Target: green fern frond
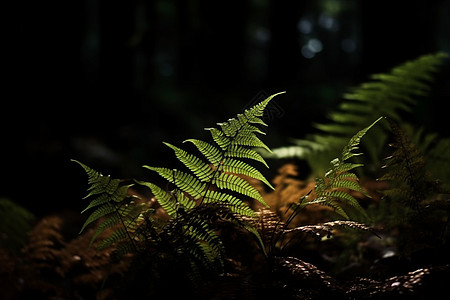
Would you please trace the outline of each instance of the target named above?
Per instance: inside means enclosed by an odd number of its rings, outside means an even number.
[[[361,164],[347,162],[348,159],[363,154],[355,152],[359,149],[361,140],[365,135],[375,124],[379,122],[382,118],[378,118],[377,120],[367,127],[361,130],[352,137],[343,149],[341,153],[341,157],[331,161],[331,168],[326,172],[324,177],[316,179],[315,193],[316,197],[310,204],[315,203],[332,207],[337,213],[347,219],[349,219],[349,215],[346,211],[346,206],[354,209],[363,217],[367,218],[367,214],[355,197],[348,192],[353,191],[359,192],[368,197],[369,196],[360,185],[356,174],[349,172],[356,168],[362,166]]]
[[[197,157],[179,148],[168,143],[163,143],[174,150],[176,156],[189,170],[195,174],[200,181],[209,181],[212,179],[214,172],[210,165],[207,164]]]
[[[166,253],[176,262],[183,260],[184,267],[187,260],[193,274],[200,270],[223,270],[224,265],[225,249],[217,230],[218,225],[228,222],[246,229],[262,241],[257,231],[249,220],[254,220],[257,216],[244,200],[253,199],[267,206],[259,191],[244,178],[256,179],[273,188],[258,169],[250,165],[249,161],[257,161],[267,166],[263,157],[252,148],[262,148],[271,151],[257,135],[264,134],[263,127],[267,126],[262,119],[266,107],[275,94],[266,99],[225,122],[219,123],[216,127],[207,129],[211,133],[212,141],[208,142],[196,139],[189,139],[185,141],[193,144],[202,155],[195,154],[168,143],[163,143],[173,150],[176,158],[182,163],[182,170],[148,166],[143,167],[155,172],[163,178],[174,185],[175,189],[168,191],[153,183],[135,180],[136,184],[149,188],[155,199],[167,215],[158,216],[158,206],[152,207],[152,200],[147,204],[144,199],[139,199],[139,203],[135,203],[129,195],[136,191],[127,191],[131,185],[124,185],[122,181],[105,176],[78,162],[85,170],[88,175],[90,184],[88,197],[95,197],[83,212],[93,211],[88,217],[81,231],[94,222],[98,224],[91,243],[104,233],[109,233],[100,243],[101,248],[113,246],[119,255],[131,252],[139,253],[147,247],[158,253]]]
[[[244,162],[243,161],[234,159],[226,158],[222,167],[223,172],[238,174],[244,175],[261,181],[264,183],[273,190],[274,188],[264,176],[255,168]]]
[[[255,212],[246,204],[240,199],[234,196],[227,193],[220,192],[218,191],[208,190],[203,199],[203,203],[207,204],[212,203],[222,203],[226,204],[233,213],[244,216],[255,217]]]
[[[92,213],[89,216],[82,227],[79,233],[83,232],[86,227],[90,224],[100,219],[100,218],[108,216],[116,213],[116,209],[115,206],[109,203],[105,203],[105,204],[98,208]]]
[[[109,247],[112,245],[120,242],[127,239],[128,235],[127,236],[127,232],[123,227],[119,227],[119,228],[113,231],[107,238],[102,241],[98,247],[100,251],[101,250]]]
[[[147,186],[152,191],[153,195],[157,198],[159,203],[162,207],[168,214],[168,215],[172,217],[175,216],[178,208],[177,203],[172,193],[170,193],[162,189],[158,186],[152,183],[148,182],[140,181],[136,181],[136,183],[143,186]]]
[[[236,145],[232,145],[232,146],[228,148],[226,152],[224,154],[225,157],[230,157],[247,159],[251,159],[259,162],[263,164],[267,167],[269,167],[268,166],[263,157],[256,151],[252,149],[248,148],[243,148]]]
[[[111,215],[98,225],[94,234],[89,244],[89,247],[91,247],[95,240],[103,233],[108,229],[117,226],[121,223],[121,220],[117,214],[111,214]]]
[[[255,135],[247,135],[254,132],[250,131],[242,131],[233,139],[232,144],[234,145],[249,146],[247,147],[261,148],[269,152],[271,152],[270,148],[264,143]]]
[[[104,176],[100,173],[90,168],[84,164],[75,160],[71,161],[78,163],[85,171],[88,176],[88,183],[90,186],[88,189],[89,194],[84,197],[87,198],[94,195],[101,194],[111,195],[116,192],[120,182],[120,180],[116,179],[112,179],[108,176]]]
[[[193,139],[189,139],[184,142],[190,142],[194,144],[197,148],[208,160],[211,164],[215,165],[219,163],[222,158],[222,151],[216,148],[212,145],[207,142],[201,140]]]
[[[220,189],[238,193],[255,199],[263,204],[267,205],[258,191],[243,179],[235,175],[242,175],[262,181],[271,188],[272,186],[257,169],[242,160],[243,159],[252,159],[267,165],[261,155],[251,148],[257,147],[271,151],[255,134],[264,134],[259,126],[267,126],[261,119],[265,108],[273,97],[279,94],[275,94],[266,99],[226,122],[218,123],[218,127],[206,128],[211,134],[214,144],[196,139],[189,139],[185,141],[194,144],[202,155],[207,159],[208,163],[195,155],[170,144],[164,143],[169,147],[174,150],[176,157],[188,168],[189,172],[144,166],[146,168],[154,171],[170,182],[175,184],[179,190],[197,200],[205,198],[205,194],[215,185]],[[224,199],[217,199],[218,203]],[[163,199],[164,203],[168,199]],[[208,199],[209,203],[213,199]]]
[[[222,173],[216,178],[211,182],[221,189],[226,189],[233,192],[236,192],[254,199],[258,201],[266,206],[268,206],[263,199],[263,198],[257,189],[251,185],[245,180],[233,174]]]
[[[417,99],[428,94],[434,74],[449,55],[443,52],[425,55],[394,68],[388,74],[375,74],[370,77],[371,81],[350,90],[350,92],[343,95],[343,100],[337,109],[329,114],[330,123],[323,124],[317,124],[318,133],[307,136],[308,143],[301,140],[294,141],[295,146],[273,149],[273,154],[268,153],[264,156],[276,158],[296,157],[307,160],[314,171],[321,172],[324,168],[323,164],[336,155],[354,133],[354,128],[362,128],[367,124],[380,116],[385,116],[399,122],[401,112],[410,112],[417,103]],[[368,154],[374,162],[379,158],[379,154],[387,137],[387,133],[379,129],[374,137],[366,140]]]
[[[156,172],[161,176],[170,182],[176,185],[181,191],[185,191],[195,199],[199,199],[203,194],[206,188],[206,184],[202,182],[190,174],[179,170],[174,170],[166,168],[161,168],[146,166],[143,167]]]
[[[104,248],[111,246],[112,244],[122,242],[134,244],[132,240],[132,236],[137,230],[143,219],[141,214],[144,210],[142,205],[137,205],[129,199],[128,190],[131,185],[121,185],[120,180],[111,178],[102,174],[75,160],[72,160],[81,166],[86,172],[88,176],[88,183],[90,184],[88,197],[96,196],[82,212],[84,213],[93,209],[95,210],[88,216],[81,229],[80,233],[84,231],[86,227],[95,222],[100,221],[90,242],[90,247],[96,239],[109,228],[114,228],[109,236],[102,241],[99,247]]]

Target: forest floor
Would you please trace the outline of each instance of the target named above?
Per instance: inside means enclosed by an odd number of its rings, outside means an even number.
[[[450,280],[450,246],[448,242],[448,219],[438,214],[422,214],[419,219],[410,219],[410,223],[398,223],[389,227],[385,221],[375,220],[374,232],[359,232],[355,230],[334,231],[332,236],[318,239],[307,235],[277,244],[269,257],[265,258],[248,235],[223,231],[224,242],[229,250],[224,273],[216,277],[212,276],[194,290],[185,277],[171,276],[183,271],[176,266],[162,266],[169,269],[167,279],[158,281],[158,285],[147,281],[151,270],[135,266],[130,255],[111,264],[111,250],[99,250],[88,245],[96,229],[91,229],[79,235],[82,218],[78,212],[67,211],[38,220],[27,235],[26,244],[15,250],[0,249],[0,285],[1,299],[131,299],[145,291],[151,296],[163,297],[169,294],[175,297],[195,296],[201,299],[364,299],[434,299],[445,298]],[[273,182],[278,187],[275,192],[267,193],[263,195],[272,208],[272,216],[278,212],[281,219],[292,201],[307,193],[312,187],[311,183],[297,179],[294,167],[287,165],[282,167]],[[292,226],[322,224],[329,216],[330,208],[312,205],[292,222]],[[362,183],[372,196],[371,203],[376,203],[379,214],[383,203],[377,191],[381,188],[380,183],[370,180]],[[369,212],[375,208],[366,205]],[[158,288],[161,292],[149,291]]]

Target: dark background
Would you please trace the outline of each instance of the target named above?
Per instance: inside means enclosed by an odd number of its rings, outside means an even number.
[[[104,173],[117,178],[145,178],[149,175],[140,165],[165,166],[171,152],[160,142],[165,141],[179,145],[186,138],[208,139],[203,129],[234,116],[244,108],[272,93],[283,91],[288,93],[275,99],[281,113],[270,120],[266,143],[272,148],[290,144],[290,138],[301,138],[312,130],[311,123],[324,120],[327,112],[336,107],[346,89],[367,80],[370,74],[387,71],[394,66],[421,55],[438,51],[450,51],[450,1],[374,1],[314,0],[306,1],[246,0],[213,1],[79,0],[75,1],[16,1],[3,11],[6,18],[3,37],[3,90],[1,114],[1,181],[0,197],[7,197],[25,206],[38,216],[66,209],[82,210],[87,203],[79,199],[85,195],[86,177],[80,167],[70,162],[71,158],[79,160]],[[447,64],[438,75],[431,98],[416,111],[415,118],[431,131],[447,134],[450,72]]]

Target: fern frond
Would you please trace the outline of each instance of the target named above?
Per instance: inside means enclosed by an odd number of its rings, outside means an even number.
[[[110,235],[100,243],[99,247],[99,250],[105,249],[111,246],[112,245],[120,242],[127,239],[128,235],[127,236],[127,232],[123,227],[119,227],[119,228],[113,231],[111,235]]]
[[[273,190],[274,188],[264,176],[255,168],[244,162],[243,161],[234,159],[226,158],[222,167],[223,172],[238,174],[244,175],[261,181],[264,183]]]
[[[161,176],[170,182],[174,184],[181,190],[186,192],[190,195],[195,199],[199,199],[203,194],[206,188],[206,184],[202,182],[193,176],[185,172],[178,170],[174,170],[166,168],[161,168],[155,167],[145,166],[143,167],[156,172]]]
[[[267,206],[261,195],[257,189],[251,185],[245,180],[233,174],[221,173],[218,178],[216,178],[211,182],[221,189],[226,189],[230,191],[236,192],[249,197],[257,200],[261,203]]]
[[[108,216],[112,214],[115,214],[116,210],[115,206],[111,204],[107,203],[96,209],[93,213],[91,213],[85,222],[80,231],[80,233],[83,232],[86,227],[90,224],[100,219],[100,218]]]
[[[120,180],[111,178],[102,174],[75,160],[72,160],[81,166],[86,172],[88,176],[88,181],[91,185],[88,189],[89,193],[87,197],[96,196],[83,211],[83,213],[95,208],[95,210],[90,214],[81,228],[80,233],[84,231],[86,227],[99,220],[99,224],[91,240],[90,245],[103,233],[109,228],[113,229],[109,237],[105,238],[100,245],[101,249],[111,246],[112,244],[124,241],[131,244],[134,249],[136,247],[131,237],[143,221],[141,214],[144,210],[142,205],[137,205],[131,200],[127,190],[133,185],[121,185]]]
[[[418,149],[409,140],[405,133],[394,120],[388,119],[395,141],[389,145],[395,149],[391,156],[386,159],[386,164],[384,167],[389,171],[379,179],[388,181],[393,184],[391,192],[395,190],[397,194],[401,196],[402,201],[408,205],[411,209],[417,209],[420,205],[431,193],[432,184],[429,175],[426,170],[426,163],[424,157]]]
[[[265,107],[276,94],[266,99],[226,122],[218,123],[218,127],[206,128],[211,134],[214,144],[196,139],[189,139],[185,141],[194,144],[202,155],[207,159],[208,163],[196,156],[171,144],[164,143],[174,150],[176,157],[189,169],[189,173],[177,170],[144,166],[146,168],[154,171],[167,180],[175,184],[179,190],[197,200],[205,198],[205,194],[215,185],[219,188],[238,193],[255,199],[263,204],[267,205],[257,190],[246,181],[235,175],[243,175],[263,182],[273,189],[270,184],[258,170],[241,159],[252,159],[267,165],[261,155],[251,148],[258,147],[271,151],[255,134],[263,134],[259,126],[268,126],[261,120]],[[164,197],[163,202],[167,202],[166,196],[162,195]],[[213,201],[209,197],[208,202]],[[218,203],[223,199],[217,199]]]
[[[262,156],[252,148],[262,148],[271,151],[256,134],[264,134],[262,128],[266,125],[261,118],[267,105],[275,95],[273,95],[225,122],[219,123],[217,127],[205,129],[211,133],[212,142],[208,142],[197,139],[188,139],[184,141],[193,144],[202,155],[201,157],[168,143],[163,143],[174,151],[176,157],[187,169],[186,171],[157,167],[144,166],[144,168],[154,171],[177,187],[174,191],[167,192],[154,184],[140,181],[135,181],[139,184],[148,187],[162,207],[168,214],[170,218],[169,223],[164,227],[162,234],[174,235],[181,241],[186,241],[179,246],[184,247],[189,243],[191,256],[199,262],[206,262],[211,265],[223,259],[223,246],[220,239],[211,227],[214,222],[213,218],[219,218],[239,224],[260,239],[257,231],[248,223],[242,221],[237,216],[255,218],[255,212],[243,201],[243,197],[254,199],[267,206],[258,190],[242,177],[246,177],[258,180],[273,188],[257,168],[250,165],[247,160],[253,160],[267,165]],[[209,208],[212,204],[217,208],[212,212],[201,208]],[[186,253],[185,249],[180,251]]]
[[[157,198],[159,203],[168,214],[170,217],[175,216],[178,206],[177,208],[177,203],[172,193],[170,193],[162,189],[158,186],[152,183],[148,182],[141,181],[137,181],[135,182],[143,186],[147,186],[152,191],[153,195]]]
[[[184,142],[190,142],[194,144],[197,148],[208,160],[211,164],[216,165],[219,163],[222,158],[222,152],[214,146],[205,141],[194,139],[189,139]]]
[[[378,118],[372,124],[356,133],[344,147],[341,153],[341,157],[331,161],[331,168],[325,174],[324,178],[317,178],[315,189],[316,198],[309,203],[313,204],[316,203],[332,207],[339,214],[348,220],[349,216],[345,210],[347,205],[352,208],[367,219],[367,214],[355,197],[348,192],[353,191],[359,192],[368,197],[369,196],[360,185],[356,174],[349,172],[356,168],[363,165],[347,162],[350,158],[361,155],[363,153],[355,153],[359,148],[360,141],[365,135],[375,124],[379,122],[382,118]]]
[[[212,168],[207,164],[197,157],[179,148],[168,143],[163,143],[174,150],[176,156],[189,170],[195,174],[200,181],[209,181],[212,179],[214,172]]]
[[[240,199],[234,196],[227,193],[220,192],[218,191],[208,190],[203,199],[203,203],[207,204],[210,203],[222,203],[226,204],[233,213],[244,216],[255,217],[255,212],[246,204]]]
[[[224,155],[226,157],[233,157],[238,158],[251,159],[259,162],[263,164],[267,167],[269,167],[268,166],[263,157],[256,151],[252,149],[248,148],[243,148],[236,145],[232,145],[232,146],[228,148]]]
[[[116,179],[112,179],[108,176],[104,176],[100,173],[80,162],[76,160],[70,160],[75,162],[81,166],[85,171],[88,176],[88,183],[90,186],[88,189],[89,194],[84,197],[87,198],[93,195],[100,194],[104,194],[111,195],[116,192],[120,182],[120,180]]]
[[[417,99],[428,94],[433,77],[433,73],[437,71],[449,54],[442,52],[432,54],[425,55],[396,67],[386,74],[375,74],[370,77],[371,81],[350,90],[350,92],[343,95],[343,100],[337,109],[329,114],[330,123],[323,124],[317,124],[316,128],[321,132],[307,136],[306,146],[303,140],[295,140],[295,146],[286,147],[274,149],[272,155],[268,153],[264,156],[276,158],[296,157],[307,160],[315,171],[323,169],[323,164],[336,155],[354,133],[354,128],[362,128],[367,124],[380,116],[385,116],[399,122],[401,112],[410,112],[417,103]],[[384,142],[387,138],[387,133],[379,129],[373,139],[366,139],[368,154],[374,161],[378,158]],[[311,151],[311,143],[320,145],[316,151]],[[318,157],[327,159],[318,159]]]
[[[342,151],[342,161],[344,161],[352,157],[362,155],[362,153],[354,153],[353,151],[359,150],[359,146],[362,138],[367,132],[369,130],[378,122],[384,117],[378,117],[378,119],[374,121],[371,125],[361,130],[351,138],[347,145],[346,145]]]
[[[267,165],[262,156],[252,148],[256,147],[271,151],[257,135],[264,134],[263,127],[267,126],[262,120],[265,108],[275,95],[273,95],[225,122],[218,123],[216,127],[207,129],[213,140],[208,142],[196,139],[189,139],[185,141],[193,144],[202,155],[195,154],[168,143],[163,143],[173,150],[176,158],[183,164],[183,170],[171,169],[163,167],[142,166],[156,173],[175,186],[174,190],[168,191],[153,183],[134,180],[136,184],[149,188],[157,202],[167,214],[158,214],[159,206],[151,207],[152,201],[147,204],[136,195],[141,203],[135,203],[129,195],[136,192],[128,190],[131,185],[124,185],[122,181],[105,176],[78,162],[85,170],[88,175],[90,184],[88,197],[96,196],[83,212],[94,210],[89,216],[83,226],[82,231],[94,222],[98,224],[91,243],[103,233],[109,233],[100,244],[101,248],[113,246],[117,254],[122,255],[130,251],[138,254],[147,247],[156,252],[165,253],[176,262],[182,261],[183,266],[190,265],[192,273],[202,269],[223,270],[225,250],[218,232],[218,226],[228,222],[246,229],[262,241],[251,220],[257,216],[244,200],[253,199],[267,206],[258,190],[244,178],[256,179],[273,188],[258,169],[250,165],[249,159]]]

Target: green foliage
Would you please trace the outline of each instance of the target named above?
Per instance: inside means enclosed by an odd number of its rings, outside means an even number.
[[[446,53],[441,52],[433,54],[425,55],[394,68],[389,73],[371,75],[371,81],[362,84],[343,96],[344,100],[337,109],[329,114],[330,123],[324,124],[316,124],[316,128],[321,132],[309,135],[305,140],[296,140],[296,145],[274,149],[272,154],[267,154],[267,157],[281,158],[290,157],[296,157],[307,160],[316,174],[322,172],[325,167],[324,163],[334,156],[346,143],[353,133],[354,128],[361,128],[381,115],[399,122],[403,112],[411,112],[412,107],[417,104],[417,98],[426,96],[430,89],[430,84],[433,79],[432,73],[437,71],[439,67],[448,56]],[[379,157],[388,135],[380,128],[369,138],[365,142],[368,153],[372,160],[376,161]]]
[[[273,212],[268,210],[264,210],[259,213],[258,229],[260,233],[262,241],[266,248],[269,256],[273,256],[279,251],[283,251],[285,247],[293,241],[300,234],[304,234],[312,236],[320,241],[324,235],[329,237],[333,234],[336,227],[356,229],[371,232],[377,235],[373,229],[357,221],[345,220],[339,220],[311,225],[306,225],[291,227],[293,221],[308,205],[317,204],[331,207],[339,216],[349,220],[350,218],[367,220],[368,216],[352,193],[358,192],[368,197],[370,197],[364,190],[359,183],[358,176],[351,171],[364,165],[348,161],[352,158],[363,154],[358,151],[361,140],[372,127],[380,121],[383,117],[380,117],[370,125],[356,133],[342,149],[340,157],[331,161],[331,166],[322,178],[317,178],[314,190],[299,199],[297,203],[292,203],[286,212],[291,211],[285,222],[281,221],[279,217]]]
[[[400,128],[398,124],[392,120],[388,119],[394,138],[394,142],[389,145],[395,149],[391,156],[387,157],[385,167],[388,172],[379,179],[391,182],[390,194],[395,194],[399,196],[410,209],[418,209],[421,203],[431,194],[433,186],[431,182],[430,177],[425,168],[425,158],[412,142],[410,142],[404,131]]]
[[[273,187],[256,168],[248,164],[244,159],[257,161],[267,165],[262,157],[252,148],[257,147],[270,151],[268,147],[262,142],[256,134],[263,134],[261,127],[266,125],[261,118],[268,103],[277,94],[270,97],[251,108],[224,123],[218,123],[219,127],[207,128],[212,137],[213,143],[195,139],[189,139],[185,141],[193,144],[206,159],[205,161],[197,156],[168,143],[164,143],[175,152],[176,157],[190,171],[175,170],[146,166],[144,167],[155,172],[176,186],[179,191],[183,192],[195,201],[201,202],[205,201],[209,203],[216,202],[229,202],[233,208],[241,209],[236,197],[231,197],[230,192],[234,192],[257,200],[267,206],[259,192],[240,176],[244,176],[260,180],[273,189]],[[157,188],[154,192],[155,185],[149,184],[148,187],[155,193],[162,193]],[[163,202],[167,202],[170,197],[162,195]],[[180,205],[185,209],[184,204],[175,199],[176,205]],[[213,192],[212,187],[218,188],[221,192]]]
[[[385,196],[379,205],[378,211],[372,212],[379,222],[385,222],[385,226],[396,229],[399,233],[397,240],[397,248],[401,255],[409,256],[416,251],[425,248],[442,247],[448,237],[448,221],[450,214],[450,191],[444,188],[440,181],[434,179],[433,173],[428,171],[426,157],[408,137],[405,131],[394,121],[388,119],[393,135],[393,142],[389,145],[394,149],[392,155],[386,158],[386,163],[384,167],[386,172],[379,180],[389,182],[389,189],[384,192]],[[450,156],[446,156],[444,160],[448,160]]]
[[[401,202],[405,206],[404,213],[408,212],[408,210],[417,211],[422,211],[425,207],[429,208],[431,199],[437,194],[448,194],[449,192],[441,187],[441,182],[434,179],[432,175],[427,168],[426,158],[410,140],[404,130],[394,121],[388,119],[394,137],[394,141],[390,145],[394,150],[391,156],[387,157],[385,166],[386,172],[379,180],[390,182],[390,189],[385,193]],[[440,201],[448,202],[448,199],[434,199],[433,202]]]
[[[72,160],[81,166],[87,173],[90,186],[88,189],[88,195],[84,198],[95,197],[81,213],[91,211],[80,232],[83,232],[88,225],[95,222],[99,222],[97,226],[96,231],[91,240],[90,245],[103,233],[108,229],[114,228],[112,233],[100,243],[99,249],[103,249],[115,245],[117,255],[121,256],[137,249],[134,242],[137,237],[137,229],[143,222],[142,212],[145,205],[143,204],[137,205],[128,194],[128,188],[132,185],[123,185],[119,179],[113,179],[109,176],[105,176],[78,161]]]
[[[331,168],[325,174],[324,178],[317,178],[315,189],[316,198],[312,201],[308,202],[308,204],[316,203],[332,207],[337,213],[347,219],[349,218],[346,208],[351,208],[356,210],[358,214],[367,218],[365,211],[360,205],[354,196],[351,195],[351,192],[359,192],[367,196],[367,194],[360,185],[357,175],[350,171],[356,168],[364,165],[347,161],[351,158],[363,154],[353,152],[358,150],[362,138],[381,118],[379,118],[369,126],[361,130],[352,137],[348,143],[343,149],[340,157],[331,161]]]
[[[138,257],[146,253],[155,253],[156,255],[150,265],[157,269],[160,265],[176,263],[183,265],[191,279],[212,271],[219,272],[224,268],[225,249],[217,230],[220,222],[229,222],[247,230],[255,236],[257,241],[261,241],[258,232],[252,226],[252,220],[257,216],[244,200],[253,199],[267,206],[258,190],[250,184],[246,178],[260,180],[273,189],[271,185],[257,169],[248,163],[252,160],[267,165],[263,158],[252,148],[259,147],[271,151],[256,134],[263,134],[262,127],[267,126],[263,121],[264,110],[276,93],[236,117],[213,128],[208,128],[212,138],[210,142],[194,139],[189,139],[185,141],[195,146],[202,157],[168,143],[163,143],[174,151],[176,158],[183,164],[183,169],[171,169],[163,167],[143,166],[147,169],[155,172],[174,186],[173,190],[164,189],[153,183],[144,181],[134,181],[138,185],[149,188],[160,207],[155,207],[136,196],[131,198],[129,189],[133,184],[125,184],[120,180],[105,176],[75,160],[86,172],[88,176],[90,203],[83,212],[91,212],[80,231],[96,221],[98,226],[90,244],[107,230],[109,234],[100,242],[100,248],[115,246],[117,254],[122,255],[129,252],[135,253]],[[168,217],[161,217],[161,208]]]

